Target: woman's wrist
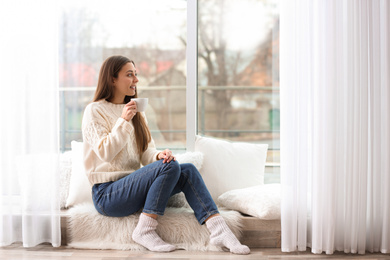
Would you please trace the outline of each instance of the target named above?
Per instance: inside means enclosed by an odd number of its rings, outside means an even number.
[[[156,156],[156,160],[159,160],[159,156],[161,152],[159,152]]]

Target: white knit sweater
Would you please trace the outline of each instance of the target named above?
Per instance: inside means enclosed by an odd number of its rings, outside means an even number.
[[[86,173],[91,184],[92,185],[111,181],[115,181],[133,172],[141,167],[141,164],[146,165],[156,161],[156,156],[160,152],[156,150],[153,138],[149,144],[148,148],[140,157],[138,153],[133,123],[127,121],[121,117],[124,104],[114,104],[101,99],[101,101],[90,103],[85,110],[82,123],[82,128],[84,147],[84,162]]]

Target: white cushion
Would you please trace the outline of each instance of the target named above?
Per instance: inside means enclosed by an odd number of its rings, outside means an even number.
[[[280,219],[281,190],[281,184],[266,184],[247,188],[229,191],[223,194],[218,198],[218,202],[222,205],[229,209],[239,211],[245,214],[253,216],[258,218],[267,220]]]
[[[81,203],[93,203],[92,198],[92,189],[88,179],[85,172],[83,154],[83,142],[71,141],[72,157],[72,170],[70,179],[69,190],[69,194],[66,203],[67,208],[75,205]]]
[[[213,199],[217,201],[218,197],[227,191],[264,184],[264,172],[268,146],[267,144],[259,144],[236,142],[231,142],[212,138],[197,136],[195,144],[195,150],[204,154],[203,166],[200,172],[208,188]]]
[[[203,153],[199,152],[185,152],[187,153],[179,154],[175,155],[176,159],[180,164],[187,163],[191,163],[199,170],[202,168],[204,156]]]

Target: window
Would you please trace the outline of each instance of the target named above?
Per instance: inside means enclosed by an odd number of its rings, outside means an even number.
[[[105,59],[112,55],[123,55],[135,61],[140,81],[138,85],[139,97],[149,97],[149,105],[146,112],[152,135],[159,149],[169,148],[175,150],[184,150],[186,139],[186,114],[185,110],[186,82],[186,57],[185,53],[186,31],[186,1],[180,0],[161,1],[157,0],[146,1],[114,0],[109,2],[89,1],[68,1],[62,0],[60,6],[61,15],[60,20],[59,50],[60,68],[61,145],[63,151],[70,149],[71,140],[82,140],[81,129],[81,122],[84,109],[88,103],[92,102],[93,95],[96,88],[100,66]]]
[[[275,0],[198,0],[198,134],[222,138],[234,141],[238,141],[269,144],[269,150],[267,158],[267,173],[279,173],[279,163],[280,139],[279,129],[280,125],[279,116],[279,35],[278,6]],[[279,175],[269,174],[267,182],[278,182]]]
[[[85,106],[92,101],[102,61],[109,56],[118,54],[126,56],[135,61],[140,79],[138,85],[139,95],[150,98],[147,113],[150,128],[158,149],[168,149],[185,152],[190,123],[197,120],[194,133],[237,141],[269,144],[265,182],[279,182],[279,154],[279,21],[278,0],[190,0],[197,10],[197,53],[191,57],[186,57],[186,46],[190,45],[196,38],[187,31],[187,23],[191,22],[187,16],[187,1],[181,0],[162,1],[158,0],[148,1],[116,0],[107,3],[63,0],[61,4],[60,45],[61,129],[61,150],[69,150],[71,140],[82,140],[81,131],[81,120]],[[197,95],[186,89],[186,81],[193,73],[187,74],[187,60],[191,64],[197,62]],[[197,97],[197,115],[190,119],[186,110],[186,100]],[[124,8],[107,8],[114,5]]]

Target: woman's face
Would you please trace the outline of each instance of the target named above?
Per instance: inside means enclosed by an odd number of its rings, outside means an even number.
[[[120,103],[124,101],[125,96],[134,96],[136,92],[136,85],[138,81],[138,79],[136,75],[136,70],[133,63],[130,62],[125,64],[119,72],[117,78],[113,78],[114,84],[114,100],[112,100],[116,103]]]

